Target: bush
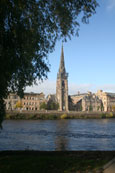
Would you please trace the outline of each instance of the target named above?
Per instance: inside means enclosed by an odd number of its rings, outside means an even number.
[[[106,114],[103,113],[101,116],[101,118],[106,118]]]
[[[112,112],[108,113],[105,114],[103,113],[101,116],[101,118],[113,118],[114,117]]]
[[[63,114],[59,117],[62,119],[67,119],[68,117],[68,115],[67,114]]]
[[[47,110],[58,110],[59,108],[59,104],[55,102],[51,101],[50,100],[47,104]]]
[[[40,105],[40,110],[47,110],[47,104],[44,102],[43,101]]]
[[[8,119],[12,118],[11,117],[11,115],[10,114],[6,114],[5,118]]]
[[[113,117],[113,113],[111,112],[107,114],[106,115],[107,118],[112,118]]]

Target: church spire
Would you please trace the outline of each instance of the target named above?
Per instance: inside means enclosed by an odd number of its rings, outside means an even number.
[[[61,56],[60,61],[59,73],[65,73],[65,68],[64,57],[63,44],[62,42]]]
[[[57,76],[56,91],[56,97],[59,104],[59,110],[61,111],[65,110],[63,111],[68,111],[68,73],[66,73],[64,60],[64,56],[63,45],[62,43],[61,54],[60,61],[60,65],[59,70]]]

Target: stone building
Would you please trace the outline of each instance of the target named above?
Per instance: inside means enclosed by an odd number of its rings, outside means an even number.
[[[102,90],[98,90],[96,94],[102,101],[103,105],[103,111],[113,111],[113,105],[115,108],[115,93],[103,92]]]
[[[82,110],[82,101],[83,97],[87,95],[87,93],[82,93],[78,92],[78,94],[74,95],[70,95],[69,98],[69,110],[80,111]]]
[[[10,110],[8,111],[15,110],[19,110],[21,107],[21,110],[24,110],[29,111],[27,110],[33,111],[38,110],[40,109],[40,105],[41,103],[46,101],[45,96],[43,93],[34,93],[30,92],[32,93],[24,93],[24,97],[22,99],[18,96],[17,95],[16,93],[10,93],[8,97],[6,98],[8,99],[5,99],[6,106],[6,110]]]
[[[101,99],[97,98],[99,97],[94,94],[90,92],[86,93],[82,93],[84,94],[77,93],[79,94],[71,96],[70,95],[72,103],[71,104],[71,108],[70,108],[71,110],[80,111],[101,111],[102,109],[102,103]]]
[[[6,110],[15,110],[16,109],[16,105],[19,100],[20,102],[20,97],[16,95],[18,94],[15,93],[10,93],[7,98],[8,99],[5,99],[6,106]]]
[[[94,112],[98,111],[102,111],[102,103],[101,99],[99,99],[94,93],[93,95],[90,91],[90,93],[87,94],[89,95],[84,96],[82,99],[81,105],[82,109],[82,111],[94,111]]]
[[[32,110],[37,111],[35,110],[40,110],[40,105],[41,103],[47,101],[45,99],[45,95],[42,93],[24,93],[24,98],[22,100],[22,104],[23,110]]]
[[[88,93],[82,93],[78,92],[78,94],[74,95],[72,95],[70,96],[72,100],[73,104],[75,104],[81,100],[84,96],[88,95]]]
[[[56,95],[54,94],[49,94],[46,99],[47,99],[47,103],[48,101],[57,102]]]
[[[56,91],[56,95],[57,101],[59,104],[59,110],[62,111],[68,111],[68,73],[66,73],[64,61],[64,57],[63,46],[62,44],[61,54],[60,65],[59,70],[57,76]]]

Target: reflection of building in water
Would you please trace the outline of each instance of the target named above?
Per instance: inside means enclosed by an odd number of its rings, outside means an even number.
[[[56,147],[55,147],[57,151],[67,150],[68,146],[68,136],[66,136],[68,133],[68,123],[70,123],[66,120],[60,120],[62,121],[57,121],[56,132],[55,143]]]

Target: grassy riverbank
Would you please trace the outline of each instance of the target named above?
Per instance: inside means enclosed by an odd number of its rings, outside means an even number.
[[[0,173],[49,173],[79,173],[93,171],[93,173],[94,173],[109,161],[115,157],[115,151],[66,151],[62,152],[58,151],[50,152],[30,151],[2,151],[4,152],[0,152]]]
[[[7,112],[6,117],[6,119],[11,120],[13,119],[16,120],[20,119],[25,120],[39,120],[37,119],[47,120],[64,119],[82,119],[95,118],[99,119],[97,118],[115,118],[115,111],[114,113],[112,112],[107,112],[109,113],[105,112],[65,112],[67,113],[63,112],[54,112],[48,111],[50,112]]]

